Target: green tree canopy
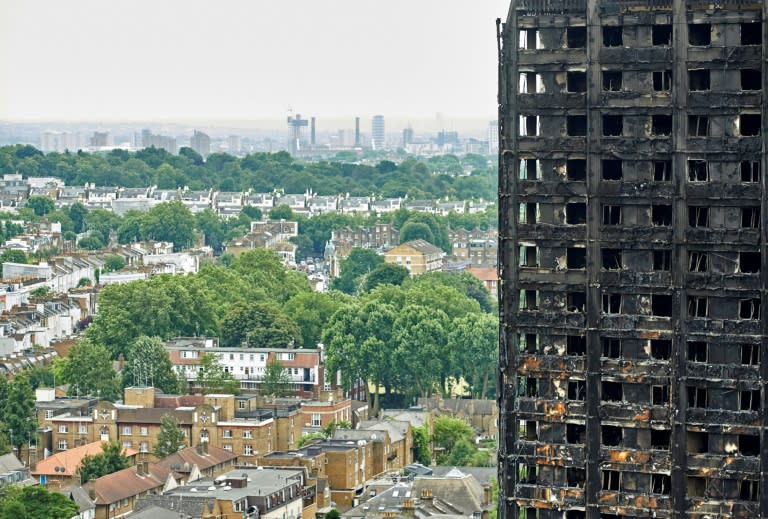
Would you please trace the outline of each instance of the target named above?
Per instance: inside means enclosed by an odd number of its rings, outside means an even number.
[[[180,201],[174,201],[159,204],[148,211],[145,215],[141,224],[142,238],[173,242],[174,251],[178,251],[191,246],[195,243],[196,237],[194,230],[195,219],[189,209]]]
[[[284,305],[283,309],[297,324],[301,330],[302,340],[305,347],[314,348],[320,342],[323,329],[337,310],[348,301],[349,297],[339,292],[330,292],[322,293],[314,292],[302,292],[294,296]]]
[[[104,271],[107,272],[119,270],[125,267],[126,263],[123,257],[116,255],[110,255],[106,257],[104,267]]]
[[[426,424],[413,428],[413,439],[414,461],[422,464],[428,466],[432,464],[432,459],[430,445],[429,432]]]
[[[373,386],[374,391],[367,396],[372,414],[377,417],[379,409],[379,386],[393,384],[395,367],[393,360],[396,344],[393,338],[393,327],[397,317],[396,307],[376,301],[354,301],[343,307],[335,313],[329,322],[322,337],[326,349],[328,372],[341,370],[343,383],[347,388],[358,379],[363,379]]]
[[[0,255],[0,263],[4,262],[19,263],[23,264],[27,263],[27,255],[23,251],[14,249],[5,249]]]
[[[371,249],[353,248],[350,252],[349,256],[341,262],[340,269],[340,275],[332,281],[331,288],[335,289],[348,294],[356,294],[360,287],[361,278],[366,275],[384,262],[384,258]]]
[[[110,355],[105,347],[86,339],[79,342],[71,349],[68,356],[57,361],[60,370],[65,382],[69,384],[68,392],[69,396],[88,395],[96,396],[113,401],[120,397],[120,385],[110,359]]]
[[[495,373],[498,362],[498,317],[488,314],[469,314],[454,319],[448,337],[448,348],[451,354],[456,378],[463,377],[469,388],[471,396],[475,398],[489,398],[490,382]]]
[[[86,217],[88,213],[88,209],[80,202],[77,202],[69,206],[67,210],[69,217],[73,223],[73,231],[76,233],[82,233],[85,229],[85,225]]]
[[[95,455],[86,455],[82,460],[78,473],[80,477],[80,481],[84,483],[118,471],[126,468],[130,466],[130,462],[127,456],[124,455],[124,449],[118,441],[102,442],[102,452]]]
[[[20,373],[7,386],[7,398],[0,403],[2,410],[0,420],[4,427],[4,431],[19,454],[22,446],[35,437],[38,426],[35,411],[35,393],[31,385],[27,373]]]
[[[289,396],[292,392],[292,383],[287,370],[275,357],[266,365],[265,373],[259,388],[261,394],[274,398],[279,397],[284,397]]]
[[[386,284],[397,285],[402,285],[405,280],[409,277],[409,271],[404,267],[390,263],[382,263],[375,267],[365,278],[364,289],[367,293],[380,285]]]
[[[25,207],[31,208],[37,216],[43,216],[53,211],[54,209],[54,202],[49,198],[41,196],[32,196],[26,201]]]
[[[159,389],[165,393],[172,394],[181,392],[184,388],[179,388],[179,380],[174,370],[168,353],[162,340],[158,337],[139,336],[127,350],[127,361],[122,372],[122,387],[139,386],[151,386]]]
[[[269,216],[270,220],[276,221],[283,220],[290,221],[294,220],[294,215],[292,209],[287,205],[280,205],[275,207],[269,211]]]
[[[441,310],[410,304],[401,309],[392,327],[393,340],[396,344],[393,361],[398,367],[401,387],[407,388],[407,392],[414,396],[416,391],[420,396],[429,396],[438,387],[444,395],[449,394],[448,378],[450,374],[449,354],[447,350],[446,339],[450,321],[447,315]]]
[[[442,448],[450,452],[459,441],[464,440],[471,442],[474,436],[474,432],[469,424],[461,419],[444,415],[434,419],[432,438],[435,447]]]
[[[221,341],[223,346],[232,347],[244,344],[248,347],[271,348],[285,348],[291,345],[301,346],[303,342],[303,336],[296,322],[277,307],[270,304],[257,302],[250,304],[243,304],[232,307],[223,318],[221,327],[222,331]]]
[[[86,336],[95,343],[108,347],[113,358],[117,358],[121,353],[127,356],[128,349],[135,339],[143,335],[160,337],[163,341],[175,336],[193,336],[203,334],[216,334],[218,327],[210,288],[205,289],[195,282],[192,276],[185,277],[166,275],[152,277],[148,280],[104,287],[100,294],[99,305],[99,312],[94,318],[93,324],[86,330]]]
[[[421,239],[426,241],[436,246],[436,241],[432,231],[426,223],[420,222],[409,222],[404,225],[400,231],[400,243],[404,243],[409,241]]]
[[[207,394],[213,392],[222,392],[228,394],[239,394],[239,384],[230,372],[226,371],[216,355],[212,353],[205,353],[201,359],[200,365],[200,369],[197,374],[196,383],[201,389],[203,394]]]
[[[50,492],[43,486],[37,485],[23,487],[15,485],[4,485],[0,490],[0,519],[69,519],[76,516],[79,511],[78,505],[69,499],[62,493]]]
[[[178,420],[169,412],[162,416],[160,430],[157,437],[157,442],[153,447],[153,454],[160,459],[164,458],[182,449],[186,446],[187,439],[182,429]]]

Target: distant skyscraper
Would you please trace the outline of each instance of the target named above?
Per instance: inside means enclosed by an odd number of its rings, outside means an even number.
[[[48,152],[59,151],[60,134],[57,132],[46,131],[40,135],[40,149],[44,152]]]
[[[374,115],[372,121],[372,146],[374,150],[379,150],[384,148],[385,142],[385,123],[383,115]]]
[[[354,145],[355,147],[359,147],[361,146],[360,135],[360,118],[356,116],[355,121],[355,138]]]
[[[403,147],[407,146],[413,142],[413,129],[409,126],[409,127],[404,129],[403,132]]]
[[[112,137],[110,132],[94,132],[90,140],[90,146],[95,148],[111,146],[112,144]]]
[[[489,122],[488,128],[488,132],[489,154],[494,154],[498,153],[499,149],[498,123],[498,120],[494,120]]]
[[[233,135],[232,136],[228,136],[227,140],[228,148],[230,154],[239,154],[241,150],[241,140],[239,136]]]
[[[206,134],[202,132],[195,130],[193,135],[190,140],[190,147],[195,151],[204,157],[210,154],[210,137]]]
[[[148,129],[142,129],[141,134],[141,146],[145,148],[147,148],[151,146],[151,139],[152,135],[150,130]]]
[[[441,147],[448,145],[455,145],[459,143],[459,139],[458,132],[454,131],[446,131],[444,130],[437,133],[437,145]]]

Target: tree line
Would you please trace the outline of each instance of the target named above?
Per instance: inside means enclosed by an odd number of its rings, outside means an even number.
[[[407,399],[439,392],[448,396],[458,383],[466,385],[460,390],[478,397],[493,395],[492,375],[496,366],[497,330],[494,302],[479,280],[468,274],[429,273],[410,279],[401,267],[383,264],[384,270],[395,270],[397,275],[379,275],[377,268],[359,276],[358,288],[352,295],[335,290],[323,293],[312,291],[304,274],[286,269],[273,251],[255,250],[240,255],[227,264],[221,261],[205,263],[198,274],[183,276],[160,275],[146,280],[104,287],[100,293],[99,311],[68,358],[58,362],[60,380],[69,383],[71,394],[96,394],[109,399],[117,398],[124,386],[148,383],[170,393],[187,389],[174,373],[162,342],[177,336],[219,336],[222,347],[315,348],[319,342],[325,344],[329,370],[341,369],[347,387],[360,378],[390,395],[396,393]],[[222,387],[227,383],[213,361],[202,375],[203,386]],[[121,379],[115,375],[110,362],[121,357],[125,362]],[[370,394],[372,409],[379,409],[379,390]],[[351,266],[344,263],[341,274]]]
[[[357,164],[356,157],[339,155],[336,160],[312,162],[296,160],[284,151],[273,153],[253,153],[241,158],[222,153],[211,154],[205,160],[191,148],[182,147],[178,155],[173,155],[161,149],[149,148],[134,152],[115,150],[104,153],[66,152],[45,154],[30,145],[0,146],[0,174],[18,173],[30,177],[51,176],[63,179],[67,185],[76,186],[92,183],[98,186],[144,187],[154,185],[161,189],[175,189],[187,186],[192,190],[215,189],[223,191],[240,191],[271,192],[276,189],[283,189],[288,193],[303,193],[309,189],[321,195],[348,193],[353,196],[407,197],[414,199],[470,199],[494,197],[496,192],[496,170],[486,157],[478,155],[455,156],[447,155],[425,159],[408,157],[398,164],[384,159],[374,165]]]

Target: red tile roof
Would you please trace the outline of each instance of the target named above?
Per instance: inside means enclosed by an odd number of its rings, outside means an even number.
[[[83,459],[87,455],[96,455],[102,453],[102,442],[98,441],[57,453],[52,455],[38,463],[32,475],[44,475],[58,477],[73,477],[76,473]],[[130,457],[134,456],[139,452],[133,449],[127,448],[122,451],[126,456]]]
[[[148,475],[138,475],[138,467],[134,466],[102,477],[88,483],[83,487],[89,490],[91,485],[95,485],[96,505],[106,505],[144,493],[148,491],[163,487],[172,471],[165,467],[155,464],[149,464]]]
[[[236,460],[238,456],[233,453],[208,444],[208,453],[204,455],[199,454],[195,447],[188,447],[162,459],[156,464],[169,468],[174,467],[177,472],[188,473],[193,465],[197,465],[200,470],[202,471],[214,466]],[[189,469],[185,469],[185,464],[188,464]],[[178,466],[181,468],[176,468],[173,466]]]

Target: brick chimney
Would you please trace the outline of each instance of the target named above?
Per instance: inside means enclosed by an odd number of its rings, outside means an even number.
[[[483,485],[483,505],[487,506],[491,505],[492,497],[492,490],[490,485],[486,483],[486,484]]]

